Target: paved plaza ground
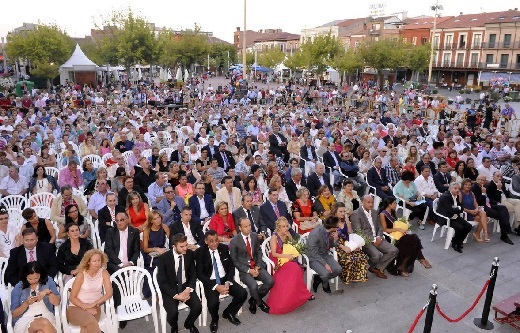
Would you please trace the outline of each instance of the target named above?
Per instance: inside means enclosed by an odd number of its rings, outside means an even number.
[[[219,332],[278,333],[307,332],[342,333],[350,330],[354,333],[368,333],[383,332],[396,333],[407,332],[415,317],[422,307],[426,304],[432,284],[438,284],[438,302],[441,308],[448,316],[455,318],[462,314],[473,302],[488,278],[494,256],[500,257],[500,266],[493,300],[494,304],[520,291],[520,237],[510,236],[515,244],[513,247],[499,240],[499,234],[492,234],[490,244],[478,243],[470,239],[465,246],[463,255],[450,249],[444,251],[444,239],[439,239],[439,235],[431,242],[433,226],[427,226],[425,230],[413,230],[420,236],[424,248],[423,253],[432,265],[433,269],[426,269],[417,263],[415,271],[406,278],[391,276],[386,280],[382,280],[369,273],[369,281],[365,283],[340,284],[341,293],[325,294],[320,288],[316,294],[316,300],[307,303],[292,313],[284,315],[269,315],[259,311],[254,316],[245,308],[239,319],[243,322],[239,327],[221,319]],[[484,302],[484,297],[474,311],[458,323],[448,323],[436,311],[431,332],[460,333],[483,331],[473,325],[473,319],[480,316]],[[124,333],[153,332],[153,323],[140,319],[129,323]],[[491,332],[517,332],[509,326],[494,323],[495,327]],[[423,332],[424,323],[424,315],[419,322],[415,332]],[[209,80],[214,86],[224,81],[222,77]],[[458,93],[441,90],[443,95],[454,96]],[[520,103],[512,103],[519,117]],[[180,328],[187,312],[180,314]],[[201,327],[200,332],[209,332],[209,327]],[[228,301],[221,303],[221,310],[226,306]],[[471,94],[472,99],[478,98],[476,94]],[[493,319],[493,311],[489,317]],[[493,224],[489,224],[490,231]]]

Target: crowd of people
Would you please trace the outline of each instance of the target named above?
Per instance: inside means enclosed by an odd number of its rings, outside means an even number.
[[[202,282],[211,319],[210,332],[218,332],[220,296],[230,295],[232,299],[220,316],[236,326],[242,324],[236,314],[247,300],[250,313],[286,314],[314,299],[320,285],[325,293],[332,293],[330,281],[337,278],[346,284],[367,281],[369,272],[380,279],[388,279],[385,273],[408,278],[417,262],[426,268],[432,267],[422,250],[421,238],[410,230],[415,223],[420,230],[437,223],[455,229],[450,247],[462,254],[465,239],[476,224],[472,237],[479,243],[490,243],[489,219],[498,221],[501,241],[513,245],[510,234],[520,235],[520,141],[501,125],[517,117],[509,104],[502,110],[484,95],[480,104],[468,106],[454,121],[442,102],[414,90],[382,91],[373,82],[356,84],[349,93],[354,102],[343,106],[312,88],[288,84],[280,93],[284,98],[270,98],[269,90],[251,88],[236,104],[233,85],[223,89],[229,94],[188,109],[173,110],[150,103],[172,93],[168,85],[123,85],[119,92],[102,87],[70,84],[46,90],[25,91],[23,102],[14,99],[12,108],[0,111],[0,193],[5,197],[20,195],[29,197],[53,192],[49,216],[41,216],[29,205],[20,210],[20,221],[11,222],[12,209],[0,206],[0,255],[8,259],[3,283],[13,286],[10,305],[15,332],[56,332],[52,307],[60,305],[60,294],[54,280],[59,271],[64,284],[72,282],[66,321],[81,328],[82,332],[99,332],[100,305],[112,297],[116,306],[122,303],[120,291],[110,283],[110,275],[125,267],[141,265],[156,277],[172,332],[178,332],[178,305],[183,302],[191,309],[183,325],[191,332],[199,332],[194,323],[203,308],[195,289],[196,279]],[[288,244],[298,239],[305,244],[305,253],[287,252]],[[486,119],[497,109],[503,116],[500,122]],[[143,296],[148,299],[155,289],[145,282]],[[304,270],[315,274],[305,283]],[[323,96],[314,103],[308,94]],[[215,94],[210,84],[204,94]],[[424,116],[430,114],[436,119],[428,121]]]

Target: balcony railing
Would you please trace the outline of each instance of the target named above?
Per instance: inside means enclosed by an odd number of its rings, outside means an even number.
[[[438,61],[433,63],[433,67],[438,68],[448,68],[469,69],[473,69],[492,70],[497,68],[502,69],[516,69],[516,70],[520,69],[520,63],[493,63],[477,62],[467,60],[463,61],[448,62]]]
[[[515,49],[520,48],[520,42],[511,42],[507,43],[501,42],[496,42],[494,43],[482,43],[482,49]]]

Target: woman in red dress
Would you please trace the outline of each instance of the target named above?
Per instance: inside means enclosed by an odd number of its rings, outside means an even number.
[[[286,218],[280,217],[276,222],[276,228],[270,240],[270,247],[271,249],[270,258],[277,267],[273,275],[274,284],[270,291],[266,304],[270,307],[269,314],[283,314],[291,312],[302,305],[308,300],[313,300],[316,298],[307,289],[303,277],[303,271],[299,264],[295,261],[296,257],[292,254],[283,254],[283,245],[285,241],[292,238],[289,224]],[[289,261],[278,267],[278,259],[287,258]]]
[[[132,227],[139,229],[139,232],[142,232],[146,227],[148,223],[148,218],[150,214],[150,210],[148,204],[144,203],[141,198],[138,192],[133,191],[128,194],[127,199],[127,213],[130,219],[130,223]]]
[[[293,220],[298,226],[298,233],[303,235],[313,230],[315,227],[319,225],[318,219],[318,215],[314,208],[312,201],[308,198],[310,194],[307,188],[301,187],[296,193],[297,199],[294,201],[292,206]]]
[[[233,236],[237,234],[233,217],[231,213],[229,213],[228,203],[224,201],[216,203],[216,212],[211,219],[209,224],[209,228],[216,231],[220,242],[229,242]]]

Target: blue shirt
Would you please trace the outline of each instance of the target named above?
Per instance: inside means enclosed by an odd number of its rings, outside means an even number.
[[[12,291],[11,298],[11,312],[20,307],[23,302],[25,302],[30,296],[30,288],[23,289],[22,280],[15,285]],[[48,289],[55,295],[60,296],[55,283],[52,277],[48,277],[46,284],[39,286],[38,290],[40,291]],[[48,295],[42,299],[44,304],[51,313],[54,313],[54,306],[50,303]],[[15,323],[24,315],[17,317],[13,317],[12,323],[14,328]]]
[[[166,184],[166,182],[162,187],[157,184],[157,182],[153,182],[148,188],[148,192],[147,195],[149,199],[150,206],[153,208],[157,208],[158,202],[157,204],[156,199],[159,197],[164,197],[164,193],[163,189]]]

